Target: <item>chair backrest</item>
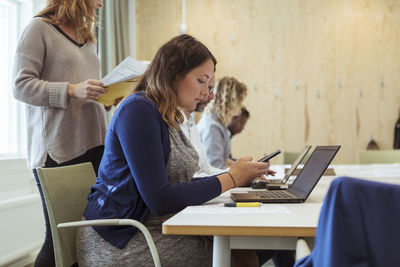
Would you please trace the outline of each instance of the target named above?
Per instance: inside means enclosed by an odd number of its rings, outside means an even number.
[[[58,266],[72,266],[76,261],[76,242],[77,228],[65,228],[57,229],[57,224],[72,221],[81,221],[84,210],[87,204],[87,198],[91,186],[95,183],[96,177],[91,162],[63,167],[51,168],[37,168],[37,172],[40,180],[46,203],[50,222],[53,240],[56,264]]]
[[[357,160],[359,164],[363,164],[384,163],[400,163],[400,150],[360,150],[362,151],[358,151]]]
[[[322,205],[315,237],[315,245],[312,253],[296,262],[295,267],[310,267],[314,266],[335,267],[372,266],[376,267],[400,266],[400,255],[397,250],[400,239],[400,185],[382,183],[347,177],[340,177],[332,182]]]
[[[287,151],[283,151],[283,164],[293,164],[296,159],[297,159],[301,152],[295,152]],[[310,155],[310,153],[308,153],[303,159],[300,164],[304,164],[308,159]]]

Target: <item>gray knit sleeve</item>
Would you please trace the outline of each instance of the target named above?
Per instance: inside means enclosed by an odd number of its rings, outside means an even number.
[[[36,17],[25,29],[20,39],[17,49],[15,58],[13,74],[13,93],[15,98],[25,103],[36,106],[44,106],[62,108],[67,108],[69,103],[67,94],[68,82],[52,82],[40,79],[45,55],[50,56],[52,55],[46,55],[46,49],[49,44],[46,41],[45,37],[47,24]]]

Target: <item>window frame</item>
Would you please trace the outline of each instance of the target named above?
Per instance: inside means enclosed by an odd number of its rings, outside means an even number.
[[[12,76],[15,53],[18,43],[19,38],[24,28],[31,19],[33,12],[33,5],[32,0],[0,0],[0,8],[5,8],[5,10],[0,12],[12,12],[11,16],[4,18],[4,23],[0,27],[3,27],[7,42],[4,46],[7,60],[0,63],[1,64],[5,63],[6,65],[1,66],[0,69],[4,68],[6,73],[3,82],[5,81],[5,86],[2,85],[2,92],[0,92],[0,96],[7,99],[3,103],[2,116],[8,116],[2,123],[4,133],[1,139],[6,140],[1,143],[8,147],[6,148],[0,149],[0,159],[26,158],[26,130],[25,109],[24,104],[18,101],[13,97],[12,88]],[[13,25],[13,29],[9,29],[8,25]]]

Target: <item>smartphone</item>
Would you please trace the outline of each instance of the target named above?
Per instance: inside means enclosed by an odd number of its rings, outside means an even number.
[[[281,150],[278,150],[258,160],[260,162],[266,162],[273,158],[274,157],[281,153]]]

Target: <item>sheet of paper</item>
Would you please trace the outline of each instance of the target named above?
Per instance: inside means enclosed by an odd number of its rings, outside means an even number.
[[[289,214],[289,210],[282,205],[278,204],[262,204],[261,207],[238,207],[234,208],[230,207],[224,207],[223,204],[215,204],[213,205],[209,205],[189,206],[184,209],[181,213],[188,214]]]
[[[102,79],[104,86],[108,86],[114,84],[119,83],[123,81],[130,80],[139,76],[143,75],[146,70],[147,66],[139,61],[131,57],[127,57],[109,73]]]

